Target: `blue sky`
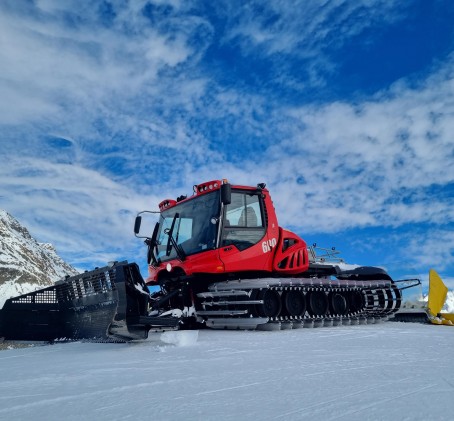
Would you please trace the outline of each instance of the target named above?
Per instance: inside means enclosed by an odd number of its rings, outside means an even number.
[[[393,277],[423,276],[434,266],[454,288],[454,2],[449,0],[279,1],[155,1],[3,0],[0,5],[0,206],[24,223],[39,241],[53,243],[62,257],[79,268],[89,268],[120,259],[145,262],[145,246],[131,234],[136,212],[156,209],[160,200],[192,192],[192,184],[225,177],[235,184],[268,183],[281,225],[295,231],[310,244],[338,248],[349,263],[385,266]]]

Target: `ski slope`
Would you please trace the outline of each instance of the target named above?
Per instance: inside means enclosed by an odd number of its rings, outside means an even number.
[[[290,330],[270,332],[256,331],[188,331],[153,334],[148,341],[125,344],[67,343],[1,351],[0,419],[19,420],[215,420],[428,420],[453,420],[454,368],[454,329],[449,327],[386,322],[375,325]]]

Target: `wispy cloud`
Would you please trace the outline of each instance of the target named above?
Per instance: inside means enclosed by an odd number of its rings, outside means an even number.
[[[402,7],[399,2],[381,0],[350,2],[342,0],[328,2],[278,1],[267,4],[258,4],[254,2],[246,2],[242,8],[232,5],[228,11],[231,25],[226,37],[233,38],[238,37],[245,48],[252,49],[258,46],[265,48],[269,53],[282,53],[298,55],[315,56],[319,54],[322,49],[330,44],[341,45],[352,37],[361,33],[364,29],[387,23],[392,23],[402,18]]]
[[[259,56],[273,58],[267,63],[273,69],[273,82],[299,90],[303,88],[322,86],[326,85],[328,77],[336,73],[338,65],[330,52],[337,51],[353,38],[360,36],[366,30],[373,34],[384,26],[395,23],[404,17],[406,6],[400,2],[379,0],[350,2],[342,0],[325,2],[277,1],[267,3],[247,2],[240,7],[233,3],[227,9],[226,18],[228,22],[227,30],[224,36],[224,42],[237,44],[245,56]],[[295,71],[305,75],[305,82],[298,76],[293,76]],[[291,69],[296,64],[298,69]]]
[[[53,1],[32,2],[7,2],[0,15],[1,35],[0,60],[2,64],[0,89],[6,91],[9,107],[3,102],[1,123],[30,122],[30,110],[35,110],[35,119],[44,118],[52,120],[59,111],[65,116],[68,109],[95,113],[104,117],[109,115],[109,104],[119,108],[119,96],[127,110],[141,98],[150,98],[150,105],[159,100],[163,82],[169,87],[170,81],[163,78],[160,72],[169,73],[179,65],[199,55],[201,44],[192,44],[190,38],[201,26],[208,26],[201,19],[186,15],[185,19],[171,8],[168,17],[159,16],[160,25],[152,25],[144,12],[147,2],[119,2],[116,6],[110,5],[111,16],[99,6],[88,6],[74,1],[72,6]],[[119,113],[122,109],[115,109],[110,112]]]
[[[337,229],[348,228],[348,225],[374,224],[395,226],[411,222],[427,222],[442,223],[453,220],[452,197],[436,194],[438,186],[454,182],[454,171],[451,164],[454,154],[454,140],[451,135],[454,107],[452,100],[454,92],[449,75],[454,67],[452,60],[435,74],[415,87],[406,86],[403,82],[369,100],[356,104],[338,102],[319,107],[307,106],[290,111],[291,121],[296,129],[294,135],[270,148],[270,155],[277,157],[273,173],[286,178],[289,185],[305,198],[304,219],[309,228],[314,226],[314,218],[325,210],[344,211],[354,217],[342,217],[341,211],[333,223]],[[289,219],[295,218],[302,209],[295,205],[295,213]],[[284,161],[286,166],[278,167]]]

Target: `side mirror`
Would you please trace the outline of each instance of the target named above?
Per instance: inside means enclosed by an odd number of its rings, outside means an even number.
[[[231,184],[227,184],[229,183],[221,185],[221,202],[225,205],[227,205],[231,203]]]
[[[139,234],[140,230],[141,222],[142,218],[141,216],[137,216],[135,219],[134,229],[134,233],[137,235]]]

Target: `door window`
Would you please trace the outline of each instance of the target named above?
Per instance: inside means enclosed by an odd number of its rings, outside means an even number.
[[[259,242],[265,234],[265,227],[263,222],[262,213],[259,195],[236,192],[233,192],[231,202],[225,209],[224,230],[222,240],[222,246],[235,245],[238,249],[243,250]]]

